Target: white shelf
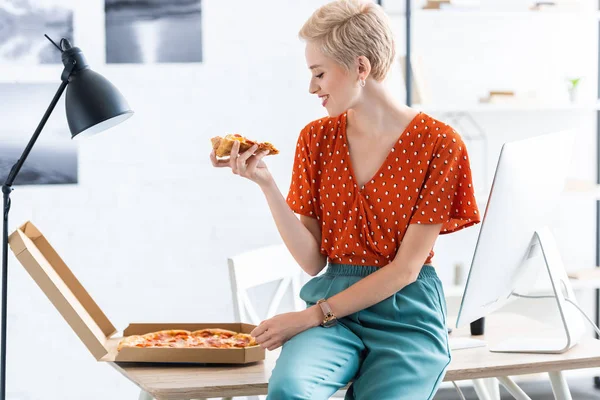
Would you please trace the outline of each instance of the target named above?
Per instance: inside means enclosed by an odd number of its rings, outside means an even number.
[[[540,11],[522,10],[506,11],[500,10],[496,11],[492,10],[468,9],[430,9],[426,10],[418,9],[411,12],[411,17],[456,17],[479,18],[516,18],[520,17],[525,18],[541,18],[553,16],[585,18],[593,19],[600,16],[600,12],[593,12],[581,10],[546,10]],[[386,11],[390,17],[400,17],[404,18],[406,16],[405,12],[395,11]]]
[[[497,112],[520,111],[545,111],[594,110],[600,110],[600,103],[594,103],[530,103],[524,102],[520,103],[516,102],[514,103],[479,103],[450,105],[446,104],[413,104],[412,107],[428,112]]]
[[[568,379],[572,379],[591,378],[598,375],[600,372],[600,368],[584,368],[580,369],[575,369],[562,371],[564,376]],[[536,374],[516,375],[510,377],[517,383],[540,382],[547,382],[549,379],[547,373],[534,373]],[[473,380],[462,380],[456,382],[461,389],[466,388],[473,387]],[[450,389],[454,390],[454,387],[451,382],[445,381],[440,384],[440,389]],[[456,350],[456,352],[460,352],[462,350]]]
[[[592,289],[600,288],[600,279],[570,279],[571,285],[573,290]],[[462,297],[464,290],[464,285],[453,285],[444,287],[444,291],[446,298],[451,298]],[[532,293],[536,293],[540,290],[533,290]]]
[[[565,193],[571,194],[580,194],[594,198],[600,201],[600,185],[590,181],[578,180],[572,179],[568,179],[565,186]]]

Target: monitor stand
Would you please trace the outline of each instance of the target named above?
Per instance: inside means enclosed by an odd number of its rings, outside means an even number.
[[[542,296],[546,298],[555,298],[561,324],[556,333],[557,338],[535,337],[514,337],[490,346],[489,351],[494,352],[523,353],[564,353],[579,342],[585,331],[582,315],[576,307],[565,300],[565,297],[576,303],[576,299],[565,270],[553,234],[545,227],[536,231],[532,240],[532,244],[539,244],[548,275],[551,283],[553,295]],[[521,295],[514,292],[510,296],[536,298],[542,297],[534,294]]]

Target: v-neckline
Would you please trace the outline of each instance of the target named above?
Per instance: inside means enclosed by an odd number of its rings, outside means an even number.
[[[343,156],[347,158],[348,169],[351,179],[353,180],[359,192],[362,192],[369,184],[375,180],[388,163],[389,159],[396,150],[396,148],[402,138],[415,122],[418,118],[423,116],[423,112],[421,110],[413,117],[403,130],[396,140],[381,164],[372,177],[367,180],[363,185],[359,185],[355,175],[350,152],[350,147],[347,135],[347,121],[348,117],[346,112],[344,117],[342,133],[343,135],[343,142],[347,149]]]

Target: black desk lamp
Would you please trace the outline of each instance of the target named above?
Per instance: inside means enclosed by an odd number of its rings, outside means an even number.
[[[4,202],[3,227],[2,290],[2,301],[0,357],[0,400],[6,400],[6,334],[7,330],[8,236],[8,215],[11,203],[10,195],[14,181],[59,99],[67,86],[66,101],[66,113],[69,127],[73,138],[78,138],[90,136],[121,123],[134,114],[127,102],[115,86],[103,77],[90,69],[80,49],[71,46],[68,40],[61,39],[60,46],[53,42],[46,34],[48,40],[61,51],[64,68],[61,77],[62,82],[33,135],[21,156],[11,169],[5,182],[2,187]]]

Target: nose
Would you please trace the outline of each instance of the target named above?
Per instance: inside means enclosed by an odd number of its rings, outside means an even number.
[[[318,92],[319,88],[319,86],[315,84],[315,83],[313,79],[311,79],[309,85],[309,93],[311,94],[315,94]]]

